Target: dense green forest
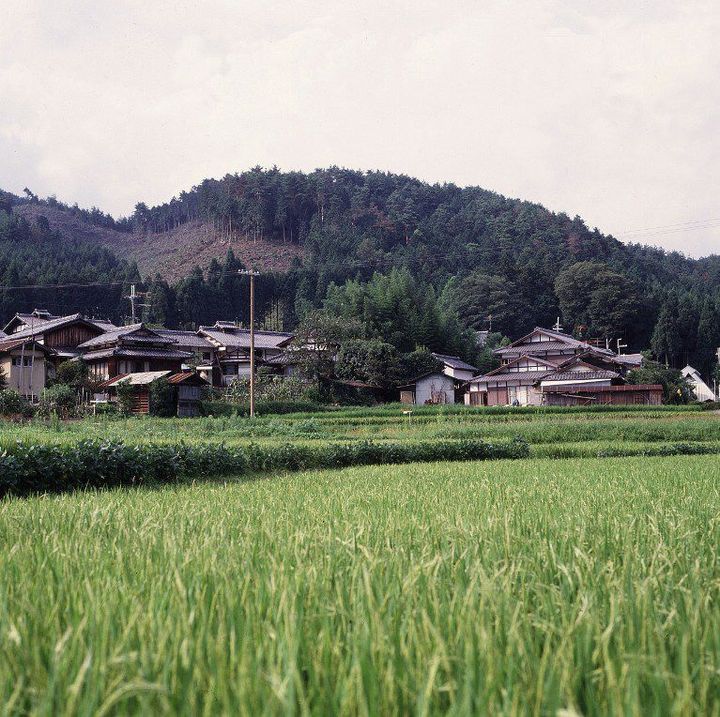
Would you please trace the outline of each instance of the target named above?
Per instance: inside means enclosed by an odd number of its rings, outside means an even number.
[[[29,311],[36,307],[45,309],[57,314],[82,312],[90,316],[120,320],[123,314],[123,296],[131,282],[140,278],[136,267],[121,260],[107,249],[85,242],[62,236],[41,218],[32,224],[0,208],[0,315],[1,327],[18,311]],[[63,285],[59,288],[41,288],[45,285]],[[99,284],[96,286],[71,286],[74,284]],[[20,289],[29,286],[34,288]]]
[[[131,217],[117,221],[93,208],[83,220],[122,231],[162,233],[190,221],[211,222],[218,232],[303,246],[305,259],[286,273],[261,275],[258,284],[259,313],[265,326],[290,329],[312,310],[323,309],[359,320],[366,335],[380,337],[406,352],[414,343],[473,357],[468,329],[490,329],[515,338],[537,325],[552,325],[559,315],[565,328],[582,338],[622,339],[630,351],[652,347],[659,359],[677,365],[690,362],[709,373],[720,337],[720,257],[697,260],[645,246],[626,244],[587,226],[581,219],[478,188],[425,183],[407,176],[378,172],[360,172],[335,167],[308,173],[257,169],[207,181],[154,208],[139,203]],[[158,276],[145,278],[149,304],[146,319],[171,326],[209,323],[220,317],[248,322],[246,280],[233,275],[242,263],[232,253],[204,269],[189,267],[186,278],[171,286]],[[134,268],[78,246],[65,237],[61,265],[73,264],[86,275],[131,277]],[[24,277],[37,272],[39,281],[54,281],[52,253],[41,261],[45,269],[38,271],[31,254],[9,248],[24,242],[3,238],[0,259],[0,282],[8,283],[10,263]],[[5,216],[19,202],[47,202],[76,213],[85,211],[27,193],[22,199],[5,194]],[[4,318],[16,308],[29,308],[29,297],[7,292],[0,307]],[[107,303],[106,313],[117,320],[128,308]],[[54,242],[32,226],[30,242]],[[72,251],[83,254],[76,260],[68,259]]]

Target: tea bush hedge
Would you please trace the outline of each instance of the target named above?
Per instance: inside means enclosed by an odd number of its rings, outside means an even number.
[[[66,491],[80,488],[129,486],[145,483],[168,483],[184,478],[242,475],[270,471],[336,468],[361,465],[440,461],[478,460],[528,457],[530,446],[522,439],[495,443],[475,440],[386,443],[361,442],[349,444],[325,444],[317,446],[286,444],[267,446],[256,444],[231,449],[221,445],[169,445],[151,444],[131,446],[118,441],[100,441],[86,440],[71,444],[46,444],[32,445],[20,442],[11,445],[0,453],[0,495]]]

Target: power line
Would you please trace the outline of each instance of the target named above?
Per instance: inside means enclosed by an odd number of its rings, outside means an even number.
[[[720,218],[695,220],[651,227],[626,230],[618,233],[624,235],[661,232],[662,233],[671,233],[677,231],[682,231],[694,229],[698,229],[715,226],[715,222],[720,222]]]
[[[43,284],[27,285],[5,286],[0,283],[0,291],[11,290],[38,289],[71,288],[87,288],[94,287],[117,286],[124,286],[126,282],[112,282],[104,283],[99,282],[83,284],[79,283],[57,284]]]

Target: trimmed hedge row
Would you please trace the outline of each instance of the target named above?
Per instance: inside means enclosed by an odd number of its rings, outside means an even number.
[[[146,483],[166,483],[186,478],[233,475],[282,470],[298,470],[380,464],[395,464],[415,462],[481,460],[507,458],[523,458],[529,456],[529,446],[523,439],[515,439],[511,442],[491,443],[477,440],[380,443],[367,442],[313,446],[286,444],[275,446],[250,445],[246,447],[228,448],[223,445],[144,445],[130,446],[118,441],[85,440],[74,444],[46,444],[34,445],[18,442],[0,453],[0,496],[47,492],[57,492],[92,487],[111,487],[135,485]]]

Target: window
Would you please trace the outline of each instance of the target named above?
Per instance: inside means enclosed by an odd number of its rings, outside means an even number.
[[[203,352],[202,355],[202,359],[205,361],[210,361],[211,359],[211,353],[209,352]]]
[[[32,367],[32,357],[26,357],[16,356],[12,358],[12,365],[19,367],[24,365],[26,367]]]

